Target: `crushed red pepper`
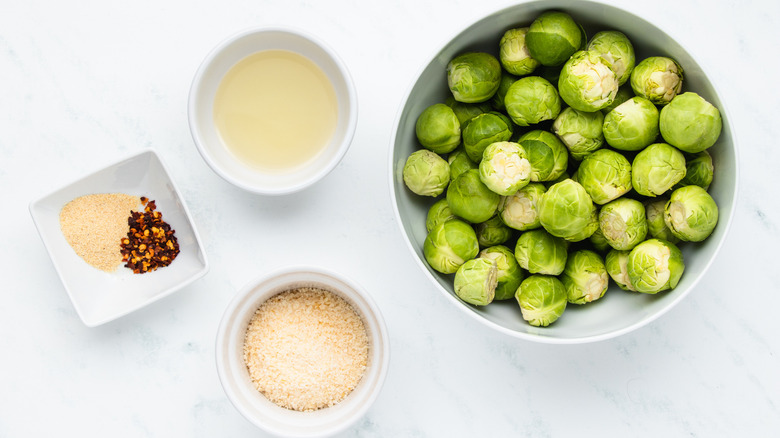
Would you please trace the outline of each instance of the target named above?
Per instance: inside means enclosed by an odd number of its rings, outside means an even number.
[[[170,265],[179,253],[179,245],[173,229],[162,218],[162,214],[156,210],[155,200],[149,200],[145,197],[140,197],[144,207],[144,212],[131,211],[131,215],[128,219],[129,230],[126,238],[122,239],[121,244],[124,266],[131,269],[135,274],[142,274]]]

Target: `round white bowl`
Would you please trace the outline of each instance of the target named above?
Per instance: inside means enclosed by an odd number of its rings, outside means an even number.
[[[229,400],[244,417],[263,430],[279,436],[301,437],[330,436],[343,431],[363,416],[377,397],[385,380],[389,361],[389,342],[386,328],[381,312],[368,293],[358,285],[343,276],[322,268],[304,266],[283,269],[263,276],[249,283],[238,293],[225,310],[218,331],[216,342],[216,361],[219,378]],[[270,401],[256,389],[251,379],[243,358],[243,344],[247,327],[256,310],[263,302],[279,293],[300,287],[314,287],[324,289],[336,294],[347,301],[363,319],[369,340],[369,352],[368,363],[365,373],[356,388],[341,402],[333,406],[310,412],[295,411],[283,408]]]
[[[193,139],[204,160],[217,174],[230,183],[252,192],[268,195],[281,195],[299,191],[313,184],[325,176],[338,164],[349,148],[357,123],[358,106],[355,88],[347,67],[335,52],[322,41],[301,31],[287,28],[261,28],[246,30],[228,38],[216,46],[206,57],[195,74],[189,94],[188,115],[190,128]],[[225,146],[219,136],[213,120],[214,97],[221,80],[228,70],[244,57],[263,50],[288,50],[307,57],[322,69],[334,87],[338,102],[338,119],[336,128],[330,142],[322,152],[308,163],[285,172],[264,172],[239,161]]]
[[[654,320],[669,310],[689,294],[705,273],[718,253],[730,226],[736,201],[738,174],[737,153],[727,108],[693,56],[663,30],[637,16],[615,7],[594,2],[578,0],[545,0],[522,3],[496,12],[475,22],[444,45],[423,68],[411,87],[397,116],[390,154],[391,195],[396,216],[413,257],[438,290],[467,315],[502,333],[529,340],[548,343],[582,343],[606,339],[630,332]],[[403,166],[410,153],[420,148],[415,135],[415,120],[427,106],[445,101],[449,93],[446,83],[446,64],[459,53],[475,50],[497,53],[498,42],[505,31],[510,28],[529,25],[541,12],[552,9],[565,10],[584,26],[589,36],[600,30],[614,29],[622,31],[631,39],[637,54],[637,62],[647,56],[666,55],[676,59],[686,72],[682,91],[695,91],[720,109],[723,120],[723,130],[719,142],[709,149],[715,164],[715,177],[709,191],[719,206],[720,220],[713,234],[703,243],[681,245],[686,265],[682,279],[674,290],[652,295],[625,292],[612,284],[603,299],[583,306],[569,305],[561,318],[548,327],[533,327],[524,321],[515,300],[496,302],[484,307],[475,307],[462,302],[453,292],[453,276],[439,273],[428,266],[423,254],[423,243],[427,234],[425,225],[427,212],[434,199],[415,195],[406,188],[402,179]]]

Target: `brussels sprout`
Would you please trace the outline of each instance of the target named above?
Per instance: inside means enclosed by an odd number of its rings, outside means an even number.
[[[506,107],[504,101],[505,96],[509,88],[509,87],[519,78],[515,76],[506,72],[502,72],[501,78],[498,90],[491,99],[490,102],[493,108],[500,111],[505,111]]]
[[[502,65],[506,71],[513,75],[520,76],[526,75],[531,73],[541,64],[536,59],[532,58],[525,41],[526,35],[530,28],[522,28],[510,29],[505,32],[499,42],[499,58]]]
[[[555,11],[549,11],[543,13],[532,22],[526,35],[525,40],[531,56],[545,66],[554,66],[562,64],[583,45],[583,32],[580,26],[575,22],[571,16],[563,12]]]
[[[477,115],[491,111],[492,107],[489,102],[475,103],[470,103],[458,102],[451,95],[445,101],[446,105],[451,107],[459,121],[462,132],[468,122]]]
[[[567,256],[567,241],[550,234],[543,229],[535,229],[524,232],[520,235],[516,243],[515,252],[515,257],[519,266],[533,274],[559,275],[565,268]]]
[[[638,151],[650,145],[657,137],[659,133],[659,111],[653,103],[642,97],[637,96],[630,99],[615,108],[604,117],[603,131],[604,137],[608,144],[616,149],[627,151]]]
[[[531,165],[524,150],[518,143],[504,141],[490,144],[484,151],[482,160],[479,164],[479,175],[483,183],[492,191],[504,197],[512,194],[529,183],[531,172]]]
[[[632,163],[632,187],[639,194],[652,197],[661,195],[678,183],[686,174],[686,165],[684,155],[679,150],[665,143],[654,143],[637,154]]]
[[[413,192],[419,195],[435,197],[443,193],[450,181],[450,171],[448,162],[435,153],[425,149],[421,149],[412,153],[407,159],[403,169],[403,179],[407,187]]]
[[[565,309],[568,302],[568,296],[565,288],[558,278],[551,276],[536,274],[538,275],[532,275],[522,281],[520,286],[515,296],[520,307],[523,318],[533,326],[548,326],[554,322],[561,316]]]
[[[457,269],[454,280],[454,290],[456,295],[462,300],[470,304],[475,305],[484,306],[489,304],[493,301],[497,284],[497,267],[494,261],[483,258],[475,258],[467,261]]]
[[[562,100],[575,109],[586,112],[592,112],[601,110],[613,102],[619,87],[617,75],[604,61],[600,55],[594,52],[581,51],[576,53],[564,64],[559,78],[558,89]]]
[[[681,240],[698,242],[704,240],[713,232],[718,220],[718,208],[712,196],[699,186],[691,185],[674,190],[665,208],[664,217],[665,224],[671,231],[673,235]]]
[[[631,163],[623,155],[608,149],[600,149],[586,156],[578,168],[578,181],[590,196],[595,203],[601,205],[618,198],[631,190]]]
[[[611,111],[618,106],[635,96],[633,91],[629,85],[625,85],[620,87],[612,103],[601,110],[601,111],[605,116]]]
[[[660,132],[666,142],[685,152],[696,153],[706,150],[716,142],[722,130],[722,119],[718,109],[694,92],[686,92],[673,98],[669,104],[663,107],[660,113]]]
[[[673,235],[671,231],[666,225],[664,217],[665,212],[664,211],[669,198],[653,198],[644,203],[648,228],[648,237],[665,240],[675,244],[679,242],[679,239]]]
[[[629,278],[627,268],[629,251],[621,251],[613,249],[607,253],[605,260],[605,264],[608,274],[621,289],[629,291],[636,291]]]
[[[431,267],[437,271],[446,274],[455,273],[460,266],[467,261],[477,256],[479,249],[476,234],[470,225],[460,220],[455,219],[438,224],[426,237],[423,247],[423,252],[426,260]]]
[[[488,247],[501,244],[507,241],[512,236],[512,230],[501,221],[500,217],[496,215],[484,222],[480,223],[474,225],[475,230],[479,244],[484,247]]]
[[[429,234],[438,224],[454,219],[458,219],[451,211],[447,203],[446,199],[440,199],[429,208],[426,218],[426,229]]]
[[[513,124],[506,115],[493,111],[475,116],[470,120],[463,130],[463,140],[464,148],[470,159],[476,163],[480,161],[486,147],[492,143],[509,140],[513,132]]]
[[[495,300],[505,300],[513,298],[524,276],[525,275],[515,259],[514,255],[511,250],[502,245],[498,245],[483,249],[479,254],[479,257],[491,260],[497,265],[497,277],[498,283],[495,292]]]
[[[454,97],[458,102],[473,103],[488,101],[495,93],[499,86],[501,75],[501,66],[499,62],[493,55],[482,52],[472,52],[458,55],[447,64],[447,74],[448,86]]]
[[[589,238],[590,241],[594,248],[595,249],[600,252],[605,252],[612,249],[605,237],[601,229],[599,227]]]
[[[439,103],[427,107],[419,116],[416,123],[416,135],[421,145],[426,148],[439,154],[448,153],[455,149],[460,144],[461,138],[460,122],[451,108],[444,104]]]
[[[512,195],[501,198],[498,208],[498,214],[501,219],[508,227],[523,231],[541,227],[538,214],[538,204],[542,195],[546,190],[542,184],[538,183],[530,183]]]
[[[480,174],[478,170],[474,169],[465,172],[458,176],[450,185],[446,193],[446,199],[453,214],[466,220],[473,223],[478,223],[483,222],[491,218],[496,212],[500,196],[489,189],[480,179]]]
[[[665,57],[655,56],[657,57],[649,57],[639,62],[631,73],[630,84],[635,94],[649,100],[655,104],[664,105],[668,103],[681,91],[683,79],[683,69],[675,60]]]
[[[707,151],[703,151],[696,154],[684,154],[686,161],[686,173],[684,177],[675,188],[691,185],[696,185],[707,190],[713,179],[714,171],[714,167],[711,155]]]
[[[606,63],[616,74],[620,85],[624,84],[630,77],[631,72],[635,65],[635,54],[633,46],[624,33],[617,31],[601,31],[594,35],[587,46],[587,50],[597,53],[603,58]]]
[[[478,165],[469,158],[468,155],[463,148],[459,148],[449,154],[447,158],[447,161],[450,167],[450,178],[453,180],[462,173],[471,169],[478,169]]]
[[[530,180],[536,182],[554,180],[564,173],[568,165],[568,150],[560,140],[550,132],[541,130],[533,130],[526,133],[519,138],[518,142],[526,152],[531,168]]]
[[[551,120],[558,116],[561,110],[561,101],[556,88],[548,81],[538,76],[529,76],[518,79],[510,86],[504,99],[506,110],[512,121],[521,126],[528,126],[546,120]]]
[[[583,240],[591,236],[599,226],[595,207],[590,197],[582,186],[571,178],[552,185],[541,198],[539,205],[539,215],[541,224],[550,234],[571,241]]]
[[[658,239],[649,239],[639,244],[630,251],[627,262],[627,272],[631,283],[638,292],[654,294],[661,291],[675,288],[679,281],[684,271],[683,255],[677,246],[669,242]]]
[[[601,112],[582,112],[570,107],[566,107],[555,120],[552,126],[552,130],[561,140],[568,149],[572,157],[576,160],[580,160],[588,154],[600,148],[604,142],[604,137],[602,131],[604,117]]]
[[[565,269],[559,277],[567,292],[568,302],[574,304],[585,304],[596,300],[602,297],[608,289],[609,277],[604,262],[601,257],[593,251],[585,250],[577,250],[568,255]]]
[[[619,198],[604,205],[599,212],[599,226],[605,238],[611,247],[618,250],[630,250],[645,239],[648,229],[648,225],[646,219],[644,205],[639,201],[628,198]]]

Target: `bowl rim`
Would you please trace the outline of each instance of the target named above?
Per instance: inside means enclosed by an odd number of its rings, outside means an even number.
[[[366,289],[350,278],[332,269],[314,265],[303,264],[278,268],[258,275],[246,282],[233,297],[223,311],[218,328],[215,343],[215,359],[218,377],[227,398],[243,417],[262,430],[276,435],[296,437],[331,436],[344,431],[365,415],[378,397],[386,380],[390,358],[390,347],[388,330],[380,308]],[[370,338],[379,340],[373,344],[381,344],[381,360],[375,365],[378,370],[374,373],[365,373],[364,377],[372,376],[372,388],[365,391],[359,407],[339,423],[323,427],[315,433],[294,432],[265,424],[254,417],[250,408],[240,402],[240,398],[235,394],[231,384],[237,384],[227,371],[230,361],[224,353],[230,351],[229,340],[231,328],[243,313],[237,313],[243,302],[258,286],[272,279],[298,273],[310,273],[332,278],[346,285],[364,302],[376,324],[377,330],[369,334]]]
[[[312,185],[330,173],[345,156],[353,140],[357,125],[358,117],[358,102],[357,91],[352,77],[346,64],[334,49],[322,39],[312,34],[292,26],[258,26],[248,27],[232,34],[218,42],[204,57],[194,75],[189,89],[187,106],[189,131],[199,153],[208,166],[224,180],[238,187],[253,193],[272,196],[290,194],[300,191]],[[289,185],[274,187],[250,184],[237,178],[220,166],[213,158],[201,135],[196,118],[197,109],[196,102],[200,94],[199,91],[206,72],[218,55],[235,42],[251,35],[266,33],[282,33],[298,37],[308,41],[320,48],[335,64],[346,86],[346,101],[349,111],[344,137],[335,149],[335,153],[329,162],[315,172],[311,172],[306,178]]]
[[[706,76],[721,104],[719,110],[722,114],[730,134],[734,156],[734,192],[728,215],[719,219],[719,226],[724,226],[723,237],[715,246],[712,256],[689,287],[658,311],[620,329],[605,333],[577,338],[555,338],[520,332],[507,328],[488,319],[467,308],[465,303],[442,287],[423,262],[417,255],[416,250],[408,236],[399,210],[395,181],[396,176],[394,158],[395,146],[398,135],[398,130],[404,110],[414,88],[421,75],[452,41],[459,37],[467,30],[486,19],[525,6],[543,4],[548,5],[548,9],[565,9],[566,5],[571,4],[612,8],[646,22],[672,38],[698,65],[702,67],[702,62],[693,55],[683,43],[665,28],[647,20],[628,9],[594,0],[560,0],[556,1],[544,0],[533,0],[526,2],[498,8],[474,20],[457,30],[437,46],[421,67],[416,72],[403,95],[394,120],[389,145],[388,161],[389,187],[394,217],[406,246],[415,262],[437,290],[441,292],[457,308],[479,322],[508,336],[545,344],[582,344],[606,340],[620,336],[642,327],[661,317],[673,308],[693,290],[704,276],[718,255],[729,234],[735,212],[739,194],[739,162],[737,138],[731,118],[719,87],[710,77]],[[712,70],[701,68],[705,72]]]

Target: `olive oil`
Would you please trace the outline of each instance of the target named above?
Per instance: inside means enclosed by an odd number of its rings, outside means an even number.
[[[335,91],[326,74],[311,60],[294,52],[282,50],[265,50],[245,57],[230,69],[218,86],[213,107],[213,119],[223,144],[235,157],[249,166],[267,171],[280,172],[293,169],[313,160],[326,148],[335,130],[338,118],[338,106]]]

